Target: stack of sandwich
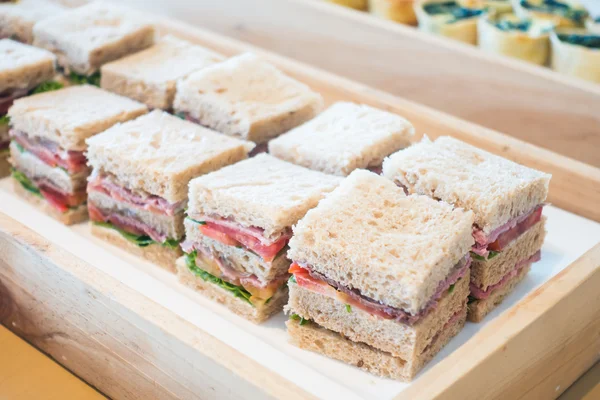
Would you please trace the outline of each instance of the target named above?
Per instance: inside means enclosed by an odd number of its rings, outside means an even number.
[[[409,146],[416,132],[411,123],[400,116],[365,105],[337,102],[321,113],[324,102],[322,96],[255,55],[247,53],[229,58],[169,35],[154,43],[154,28],[139,16],[119,7],[97,2],[72,10],[60,10],[18,34],[22,41],[32,41],[44,50],[10,40],[0,40],[0,174],[8,168],[5,148],[9,148],[16,193],[67,225],[90,218],[92,234],[177,274],[179,281],[251,321],[259,323],[285,308],[290,316],[287,325],[292,343],[385,377],[410,380],[462,328],[466,319],[479,322],[516,287],[539,256],[545,234],[545,218],[541,216],[551,176],[519,165],[448,137]],[[53,81],[56,61],[73,83],[95,83],[66,87]]]

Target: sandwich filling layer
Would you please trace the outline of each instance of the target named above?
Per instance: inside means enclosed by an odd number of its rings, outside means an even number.
[[[525,268],[526,266],[538,261],[541,259],[541,251],[537,251],[534,255],[527,259],[521,261],[517,263],[513,269],[508,273],[497,283],[488,287],[487,290],[483,290],[476,285],[472,283],[470,285],[470,297],[479,300],[487,299],[495,290],[498,290],[505,286],[511,279],[518,275],[522,268]]]
[[[383,304],[376,300],[363,295],[358,289],[346,287],[315,271],[309,265],[293,262],[288,271],[293,274],[292,278],[299,286],[358,308],[375,316],[386,319],[392,319],[408,325],[413,325],[433,311],[444,293],[452,291],[455,283],[466,274],[471,263],[471,258],[466,254],[454,267],[446,278],[438,284],[437,290],[422,310],[416,314],[412,314],[404,310]]]
[[[541,220],[543,208],[544,204],[540,204],[528,212],[507,222],[503,225],[495,229],[490,234],[485,234],[481,229],[476,226],[473,227],[473,236],[475,240],[475,244],[472,249],[473,253],[483,259],[488,259],[494,256],[521,235]]]
[[[173,235],[177,237],[169,237],[169,233],[164,225],[181,225],[185,202],[170,203],[165,199],[158,196],[133,190],[120,186],[111,178],[103,174],[94,171],[88,183],[88,192],[90,196],[88,207],[91,222],[116,230],[129,240],[142,247],[156,243],[173,248],[178,246],[183,234]],[[108,206],[105,202],[99,202],[102,195],[112,200],[112,204],[119,207]],[[141,217],[147,214],[156,215],[155,219]],[[155,221],[154,225],[150,220]]]

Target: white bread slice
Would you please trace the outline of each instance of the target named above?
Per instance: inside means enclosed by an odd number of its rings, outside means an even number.
[[[291,263],[284,254],[278,256],[270,263],[266,263],[260,256],[246,249],[227,245],[203,235],[198,228],[198,224],[186,218],[184,222],[186,240],[196,243],[213,250],[228,261],[235,269],[241,272],[247,272],[256,276],[261,282],[265,283],[287,272]]]
[[[405,119],[397,115],[371,107],[348,102],[338,102],[313,119],[269,142],[269,153],[284,160],[312,169],[336,175],[346,176],[358,168],[379,167],[385,157],[409,145],[415,131],[413,126]]]
[[[361,293],[382,303],[415,314],[424,308],[437,289],[439,283],[445,279],[456,264],[467,254],[474,242],[472,235],[473,216],[471,212],[453,208],[449,204],[418,195],[406,196],[403,191],[390,181],[376,174],[363,170],[354,170],[339,187],[325,198],[294,227],[294,234],[289,243],[288,258],[301,263],[307,263],[316,271],[347,287],[358,289]]]
[[[99,70],[100,66],[106,63],[151,46],[154,42],[155,31],[153,26],[134,11],[115,4],[101,1],[95,1],[77,8],[68,10],[38,22],[33,28],[34,36],[34,45],[51,51],[57,55],[59,65],[64,68],[67,73],[73,71],[80,74],[89,75]]]
[[[58,188],[67,193],[74,193],[78,191],[86,190],[88,171],[83,171],[75,175],[71,175],[64,170],[58,167],[51,167],[31,153],[26,151],[21,152],[14,141],[10,145],[10,156],[12,165],[17,169],[21,171],[27,176],[34,179],[44,178],[49,180]]]
[[[240,137],[258,143],[265,142],[314,117],[323,108],[323,98],[317,93],[312,91],[308,86],[293,79],[253,54],[246,53],[200,70],[178,82],[174,108],[178,112],[185,112],[204,125],[226,134]]]
[[[217,215],[224,218],[231,218],[243,226],[264,228],[266,238],[276,236],[302,218],[309,209],[316,206],[321,199],[341,182],[341,178],[310,170],[278,159],[267,154],[261,154],[257,156],[195,179],[190,182],[189,204],[188,213],[192,218],[203,215]]]
[[[228,291],[195,275],[187,266],[185,262],[185,257],[181,257],[177,261],[176,265],[178,278],[181,283],[211,299],[223,305],[236,314],[254,323],[258,324],[265,321],[271,316],[280,312],[287,301],[288,297],[288,287],[284,285],[276,292],[268,303],[261,305],[251,305],[244,301],[235,297]]]
[[[426,364],[455,336],[463,329],[467,313],[466,306],[457,319],[443,330],[431,347],[427,348],[424,352],[412,359],[408,360],[402,359],[363,343],[354,342],[337,333],[326,329],[312,322],[302,325],[298,321],[288,320],[286,324],[291,343],[300,348],[312,351],[357,367],[375,375],[402,381],[411,381],[421,368]]]
[[[95,236],[116,246],[130,253],[147,260],[155,264],[172,273],[176,272],[175,264],[177,259],[183,254],[181,248],[169,248],[157,243],[145,247],[141,247],[125,239],[120,233],[113,229],[106,227],[99,226],[90,222],[91,233]]]
[[[149,211],[133,206],[126,202],[121,202],[116,200],[108,195],[98,191],[88,191],[88,202],[94,205],[106,214],[115,213],[127,216],[135,215],[135,219],[144,223],[159,232],[165,234],[171,239],[181,239],[185,234],[183,223],[184,215],[182,211],[171,216],[161,213],[157,213]]]
[[[8,39],[2,39],[0,42],[0,97],[4,91],[19,89],[29,90],[42,83],[53,78],[55,74],[55,63],[56,59],[54,55],[46,50],[40,49]]]
[[[106,90],[140,101],[149,107],[167,110],[172,108],[176,90],[176,81],[185,77],[195,71],[223,60],[223,56],[210,50],[167,34],[153,46],[136,53],[104,65],[101,68],[101,87]]]
[[[65,11],[67,8],[55,1],[39,0],[20,0],[16,2],[0,3],[0,37],[12,38],[21,42],[31,44],[33,41],[33,26],[39,21]]]
[[[434,143],[425,137],[421,142],[394,154],[385,160],[383,166],[383,175],[388,178],[405,186],[409,192],[427,195],[474,212],[476,225],[487,234],[512,219],[529,211],[546,200],[551,175],[531,169],[477,148],[450,137],[440,137]]]
[[[531,268],[531,263],[520,270],[519,274],[507,281],[504,286],[493,291],[487,299],[473,301],[468,303],[468,320],[472,322],[481,322],[485,317],[488,314],[500,304],[504,299],[507,296],[514,290],[518,283],[524,279]]]
[[[187,199],[189,181],[193,178],[246,158],[254,146],[253,143],[225,136],[211,130],[181,119],[160,110],[155,110],[150,113],[131,121],[116,125],[87,140],[88,148],[87,154],[88,162],[93,168],[112,174],[122,185],[135,190],[143,190],[153,195],[160,196],[173,203]]]
[[[485,261],[478,260],[474,258],[471,265],[471,282],[483,290],[487,290],[488,287],[497,283],[513,269],[518,263],[528,259],[541,249],[546,235],[545,226],[546,217],[543,217],[542,220],[530,228],[511,243],[496,256],[489,260]]]
[[[79,223],[88,219],[88,212],[86,204],[81,205],[75,209],[63,213],[59,212],[56,208],[51,205],[42,197],[28,191],[18,182],[13,179],[13,189],[16,194],[49,216],[66,225],[71,225]]]
[[[89,85],[80,85],[17,99],[9,110],[8,114],[13,128],[23,132],[32,137],[44,138],[59,144],[63,149],[81,151],[86,149],[85,139],[101,132],[119,122],[123,122],[144,114],[148,111],[145,105]]]
[[[377,349],[384,351],[408,361],[418,357],[432,342],[435,337],[455,314],[466,308],[467,298],[469,291],[469,273],[457,282],[452,292],[445,292],[434,310],[412,326],[392,320],[373,316],[357,307],[351,307],[347,310],[346,304],[337,300],[309,290],[291,282],[288,283],[290,299],[284,311],[296,314],[305,319],[313,321],[325,328],[341,334],[352,341],[365,343]]]

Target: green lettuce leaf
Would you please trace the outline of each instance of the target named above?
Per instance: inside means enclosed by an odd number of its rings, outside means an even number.
[[[241,286],[237,286],[223,280],[198,267],[195,262],[197,254],[196,251],[186,254],[186,264],[189,270],[195,275],[224,289],[232,293],[236,297],[245,301],[249,304],[253,306],[252,302],[249,300],[252,296],[250,292],[249,292]]]
[[[495,257],[501,252],[497,251],[492,251],[490,250],[487,258],[484,257],[473,252],[470,252],[472,258],[479,261],[483,261],[490,260]]]
[[[58,90],[63,88],[64,86],[62,83],[54,81],[46,81],[36,87],[31,93],[32,94],[36,94],[53,91]]]
[[[295,280],[295,275],[292,274],[288,281],[288,282],[297,283],[296,278]]]
[[[136,235],[125,231],[108,222],[101,222],[95,221],[94,224],[103,227],[112,229],[120,233],[124,238],[140,247],[146,247],[153,244],[160,244],[168,248],[172,249],[177,248],[180,242],[175,239],[167,239],[164,243],[159,243],[155,241],[147,235]]]
[[[310,322],[310,321],[296,314],[290,314],[290,319],[297,321],[299,321],[299,325],[304,325]]]
[[[0,126],[3,125],[8,125],[10,122],[10,117],[8,115],[4,115],[0,117]]]
[[[89,76],[84,75],[75,73],[76,72],[71,72],[69,76],[69,80],[73,83],[76,84],[88,84],[100,87],[100,80],[101,76],[99,71]]]
[[[23,186],[23,188],[32,193],[38,196],[43,197],[40,191],[39,190],[31,180],[24,174],[16,169],[12,168],[11,170],[12,176],[15,179]]]

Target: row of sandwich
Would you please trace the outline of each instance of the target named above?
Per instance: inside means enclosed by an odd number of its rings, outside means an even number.
[[[485,52],[504,55],[542,66],[548,65],[558,72],[600,83],[600,16],[592,17],[587,9],[576,0],[377,0],[370,0],[369,5],[366,0],[328,0],[328,1],[359,9],[369,8],[372,13],[380,17],[411,25],[417,25],[422,31],[439,35],[477,46]]]
[[[94,2],[34,25],[34,42],[46,49],[0,39],[0,91],[10,137],[5,141],[15,192],[65,225],[89,220],[94,235],[176,273],[181,282],[256,324],[283,310],[290,316],[286,327],[294,344],[386,377],[408,381],[465,325],[465,320],[480,321],[525,278],[533,262],[538,261],[545,234],[544,208],[550,176],[486,152],[449,137],[416,142],[412,123],[397,115],[365,105],[339,101],[324,110],[323,97],[259,57],[249,53],[228,58],[171,36],[155,40],[152,26],[137,21],[129,10]],[[62,74],[97,75],[102,88],[86,84],[61,88],[54,79],[57,63]],[[57,34],[45,42],[35,35],[49,36],[49,31]]]

